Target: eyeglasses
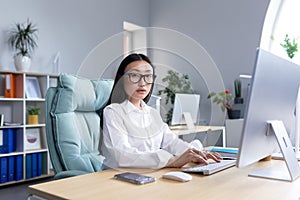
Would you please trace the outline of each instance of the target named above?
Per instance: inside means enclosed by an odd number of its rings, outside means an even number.
[[[137,83],[141,81],[142,77],[144,81],[148,84],[152,84],[154,81],[156,77],[156,75],[151,74],[147,74],[141,75],[143,74],[130,73],[126,73],[123,75],[127,75],[129,76],[129,80],[133,83]]]

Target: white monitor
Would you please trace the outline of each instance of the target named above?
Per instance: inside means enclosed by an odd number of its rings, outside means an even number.
[[[173,111],[172,119],[171,121],[171,125],[181,125],[185,124],[189,125],[189,116],[191,117],[192,123],[197,123],[198,111],[199,113],[200,95],[198,94],[188,94],[176,93],[175,96]]]
[[[237,163],[237,167],[243,167],[256,162],[276,152],[280,151],[283,153],[285,162],[288,168],[284,171],[274,171],[271,169],[254,172],[248,175],[257,177],[261,177],[273,179],[292,181],[300,175],[300,168],[291,142],[290,137],[295,129],[295,109],[298,90],[300,83],[300,66],[263,50],[258,49],[250,91],[244,117],[244,121]]]

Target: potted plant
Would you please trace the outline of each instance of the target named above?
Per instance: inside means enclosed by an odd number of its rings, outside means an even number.
[[[235,94],[234,103],[237,104],[243,104],[242,91],[242,87],[241,80],[239,79],[235,79],[234,84]]]
[[[221,104],[221,109],[224,113],[225,110],[227,110],[228,118],[231,119],[239,119],[241,111],[239,110],[233,109],[232,105],[231,104],[232,99],[233,101],[233,96],[230,92],[229,90],[225,90],[218,93],[214,92],[212,92],[206,97],[209,99],[213,98],[213,103],[220,104]]]
[[[29,68],[31,64],[31,54],[33,51],[37,46],[37,36],[36,32],[39,30],[28,19],[27,22],[23,23],[16,23],[14,27],[10,30],[9,34],[10,34],[8,41],[8,42],[10,46],[14,52],[14,56],[15,66],[18,71],[28,71]]]
[[[182,93],[191,94],[195,92],[191,89],[191,83],[190,83],[188,75],[184,74],[181,74],[181,75],[177,72],[170,70],[167,72],[167,76],[162,79],[163,82],[167,82],[167,86],[163,89],[158,91],[158,95],[166,94],[165,104],[167,104],[170,102],[172,105],[173,106],[175,99],[175,94],[178,93]],[[172,119],[173,108],[174,107],[170,108],[166,115],[166,121],[169,125]]]
[[[298,50],[298,45],[295,38],[294,38],[292,42],[291,43],[291,39],[290,39],[288,34],[286,34],[284,41],[284,42],[280,44],[285,50],[289,58],[292,59],[295,55],[295,54]]]
[[[28,109],[28,124],[36,124],[40,123],[38,121],[38,117],[40,113],[40,108],[36,107],[32,107]]]

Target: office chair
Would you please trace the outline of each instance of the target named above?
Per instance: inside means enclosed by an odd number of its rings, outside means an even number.
[[[96,80],[91,80],[73,75],[62,73],[59,78],[59,83],[57,87],[51,87],[47,90],[46,99],[46,129],[47,141],[50,157],[55,174],[54,179],[59,179],[84,174],[103,170],[105,166],[103,164],[104,157],[100,155],[100,112],[108,100],[113,84],[113,80],[106,80],[102,79]]]

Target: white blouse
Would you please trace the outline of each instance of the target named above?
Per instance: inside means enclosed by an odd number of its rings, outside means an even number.
[[[103,139],[102,152],[106,159],[105,158],[104,165],[112,168],[121,167],[151,168],[155,169],[165,167],[169,160],[171,158],[175,155],[180,155],[185,152],[188,148],[194,148],[200,150],[204,147],[199,140],[195,140],[190,143],[188,143],[178,138],[169,128],[167,124],[163,122],[159,113],[153,108],[142,102],[142,110],[137,109],[131,102],[127,100],[120,104],[111,104],[104,109],[103,115]]]

